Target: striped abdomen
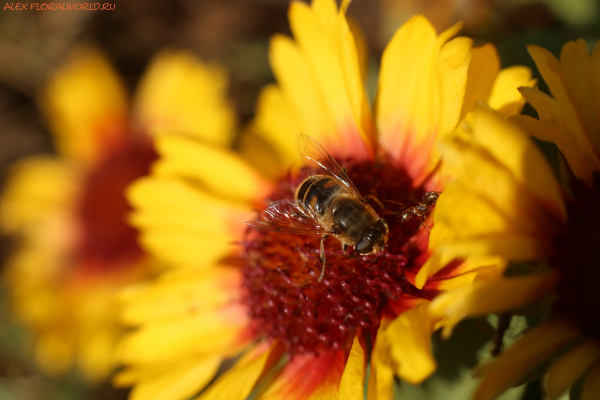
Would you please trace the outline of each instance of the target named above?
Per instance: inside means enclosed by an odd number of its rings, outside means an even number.
[[[307,210],[311,209],[314,210],[317,215],[322,216],[326,213],[332,201],[337,197],[339,192],[344,190],[337,179],[328,176],[318,175],[307,178],[298,188],[295,196],[299,206]]]

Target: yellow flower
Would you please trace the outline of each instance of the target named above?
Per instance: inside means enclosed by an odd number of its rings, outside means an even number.
[[[598,295],[599,263],[597,244],[600,237],[600,165],[594,162],[598,149],[595,145],[600,137],[597,113],[600,96],[599,45],[590,57],[583,41],[564,45],[560,63],[546,51],[532,46],[530,52],[556,100],[536,90],[523,88],[522,92],[540,114],[540,122],[525,116],[511,117],[515,123],[508,122],[489,109],[481,107],[467,117],[467,121],[443,148],[445,169],[457,179],[448,184],[435,209],[431,241],[437,240],[434,271],[450,260],[470,256],[499,256],[506,260],[527,262],[516,277],[511,270],[479,274],[473,285],[457,289],[441,295],[432,302],[433,313],[445,318],[446,335],[457,321],[468,316],[550,309],[544,321],[493,361],[480,367],[478,372],[483,378],[473,397],[477,400],[493,400],[509,388],[525,380],[528,373],[544,362],[550,362],[543,383],[546,399],[558,399],[579,379],[584,379],[582,399],[600,398],[600,325],[597,315],[600,299]],[[557,182],[543,156],[525,134],[556,140],[566,160],[563,167],[566,190]]]
[[[478,100],[491,101],[504,112],[519,111],[523,101],[516,87],[532,83],[528,69],[520,67],[500,72],[498,58],[492,45],[471,50],[471,39],[454,37],[459,25],[438,35],[425,17],[417,16],[400,28],[384,52],[376,105],[373,110],[365,92],[366,46],[359,28],[345,16],[348,0],[338,9],[334,0],[315,0],[310,4],[291,2],[289,17],[294,39],[277,34],[271,41],[270,60],[278,83],[266,87],[259,98],[256,117],[240,141],[241,156],[182,136],[166,135],[156,138],[160,157],[151,176],[134,183],[128,195],[135,207],[131,221],[142,231],[141,240],[149,251],[175,268],[153,284],[134,288],[124,293],[125,321],[140,328],[123,340],[119,359],[129,367],[117,376],[116,384],[133,386],[132,399],[184,399],[196,394],[210,382],[222,362],[240,356],[236,363],[205,390],[199,399],[245,399],[254,389],[262,399],[363,398],[366,362],[372,358],[368,390],[372,399],[391,397],[394,374],[415,385],[435,371],[429,339],[436,323],[425,310],[429,300],[442,290],[469,281],[476,263],[451,267],[428,280],[419,290],[412,283],[427,257],[428,232],[416,217],[403,225],[393,212],[402,210],[396,204],[385,210],[372,204],[390,228],[388,247],[377,255],[348,257],[332,237],[325,244],[327,267],[323,282],[317,282],[321,271],[319,237],[256,230],[243,224],[272,200],[290,199],[305,176],[299,171],[298,133],[310,135],[347,168],[349,176],[362,194],[415,206],[427,191],[440,188],[435,168],[438,162],[434,141],[455,128],[463,112]]]
[[[556,143],[575,175],[589,186],[593,184],[593,173],[600,170],[600,117],[598,113],[600,106],[600,48],[597,44],[591,55],[584,40],[569,42],[562,49],[560,62],[550,52],[540,47],[531,45],[528,49],[554,98],[534,88],[523,88],[521,91],[526,100],[536,109],[539,115],[539,120],[526,116],[520,116],[514,120],[531,134],[539,139]]]
[[[47,84],[43,97],[43,105],[56,140],[58,156],[40,156],[23,160],[15,165],[0,202],[0,221],[3,232],[16,235],[18,245],[9,260],[4,275],[16,316],[36,335],[36,357],[40,367],[49,374],[64,373],[73,363],[90,381],[104,379],[114,365],[114,346],[123,329],[119,322],[115,292],[126,285],[148,276],[155,264],[136,242],[137,231],[125,222],[130,208],[123,193],[127,184],[148,172],[150,164],[156,157],[148,131],[149,126],[170,126],[174,131],[198,132],[199,137],[218,143],[228,143],[233,133],[233,115],[224,101],[225,79],[220,70],[202,65],[189,54],[182,52],[166,52],[156,57],[145,77],[131,111],[124,86],[103,56],[90,49],[81,49],[75,52]],[[199,104],[208,111],[206,115],[189,112],[190,104]]]

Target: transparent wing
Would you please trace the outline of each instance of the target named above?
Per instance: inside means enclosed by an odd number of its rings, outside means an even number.
[[[296,202],[288,200],[272,202],[266,209],[255,216],[245,224],[260,229],[285,233],[324,235],[332,232],[319,223],[318,219],[312,215],[309,215],[298,206]]]
[[[362,197],[357,189],[349,178],[345,171],[329,154],[321,145],[312,138],[302,133],[299,139],[299,148],[300,156],[304,164],[304,169],[309,176],[322,175],[326,175],[331,176],[341,181],[350,191],[361,199]]]

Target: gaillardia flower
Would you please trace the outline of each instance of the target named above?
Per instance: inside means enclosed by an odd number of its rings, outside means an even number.
[[[490,110],[482,108],[467,116],[467,122],[443,148],[444,167],[456,180],[448,184],[435,209],[431,241],[436,241],[436,252],[430,259],[434,265],[427,273],[433,273],[447,261],[472,255],[500,257],[508,261],[518,261],[517,267],[496,274],[480,273],[473,285],[445,293],[435,299],[431,306],[433,312],[446,318],[447,332],[462,317],[500,313],[547,312],[544,320],[493,361],[480,367],[478,372],[484,377],[474,395],[475,400],[493,400],[509,387],[524,382],[531,371],[548,363],[543,385],[546,399],[557,399],[579,380],[583,380],[581,399],[600,399],[600,327],[599,310],[600,258],[597,245],[600,238],[600,178],[599,149],[600,133],[600,46],[596,45],[591,57],[584,41],[567,43],[563,48],[560,62],[544,49],[534,46],[528,48],[554,98],[534,89],[521,88],[523,95],[539,113],[540,119],[516,115],[507,122]],[[564,157],[561,172],[564,187],[557,182],[543,156],[526,134],[556,142]]]
[[[58,375],[74,365],[93,381],[105,378],[114,364],[114,345],[124,329],[119,321],[115,293],[125,285],[149,276],[155,264],[137,243],[137,231],[126,223],[129,207],[123,190],[132,181],[148,172],[150,164],[156,157],[149,133],[149,126],[169,126],[175,131],[220,132],[219,137],[200,136],[218,143],[228,143],[233,132],[233,114],[224,104],[225,78],[219,70],[202,65],[187,53],[164,53],[155,59],[142,84],[131,111],[124,87],[105,59],[92,49],[81,49],[73,54],[48,82],[42,100],[58,149],[57,156],[40,156],[23,160],[15,165],[0,202],[0,222],[3,232],[15,235],[17,247],[8,261],[4,276],[16,317],[32,330],[36,338],[36,355],[39,366],[47,373]],[[201,117],[188,111],[191,103],[204,107],[211,113]]]
[[[456,127],[463,113],[478,100],[489,101],[508,114],[518,112],[523,102],[516,87],[532,83],[528,69],[520,67],[501,71],[493,46],[471,49],[471,39],[455,36],[459,25],[438,35],[426,19],[418,15],[399,29],[383,55],[376,106],[373,111],[364,88],[367,61],[365,43],[358,27],[345,16],[348,0],[338,9],[334,0],[314,0],[311,5],[292,1],[289,16],[294,39],[276,35],[271,42],[270,60],[278,83],[265,88],[259,100],[256,118],[240,141],[241,157],[234,152],[210,146],[187,137],[168,134],[156,138],[160,157],[150,177],[138,180],[128,193],[135,209],[131,220],[141,231],[141,242],[156,256],[175,267],[155,283],[125,292],[125,321],[140,328],[123,340],[120,357],[128,367],[116,377],[116,384],[133,385],[132,399],[184,399],[198,393],[212,380],[223,361],[231,367],[200,395],[201,399],[244,399],[254,390],[261,399],[363,398],[366,364],[370,359],[369,398],[390,399],[395,374],[411,384],[418,384],[435,370],[429,338],[436,322],[427,313],[426,303],[442,290],[471,281],[476,262],[453,266],[432,277],[418,290],[413,280],[428,256],[428,231],[417,217],[401,225],[396,202],[409,206],[416,205],[427,191],[442,190],[435,170],[439,159],[433,143]],[[299,168],[298,139],[302,132],[319,142],[346,170],[362,196],[375,196],[369,202],[389,226],[388,246],[376,255],[343,254],[339,241],[329,238],[325,243],[326,266],[324,280],[318,282],[322,266],[318,235],[298,235],[252,229],[244,223],[274,200],[291,200],[298,185],[307,177]]]

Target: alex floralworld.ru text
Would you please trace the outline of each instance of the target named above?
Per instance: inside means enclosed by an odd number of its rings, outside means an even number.
[[[43,11],[48,10],[115,10],[115,3],[6,3],[3,10],[10,10],[14,11],[27,10]]]

